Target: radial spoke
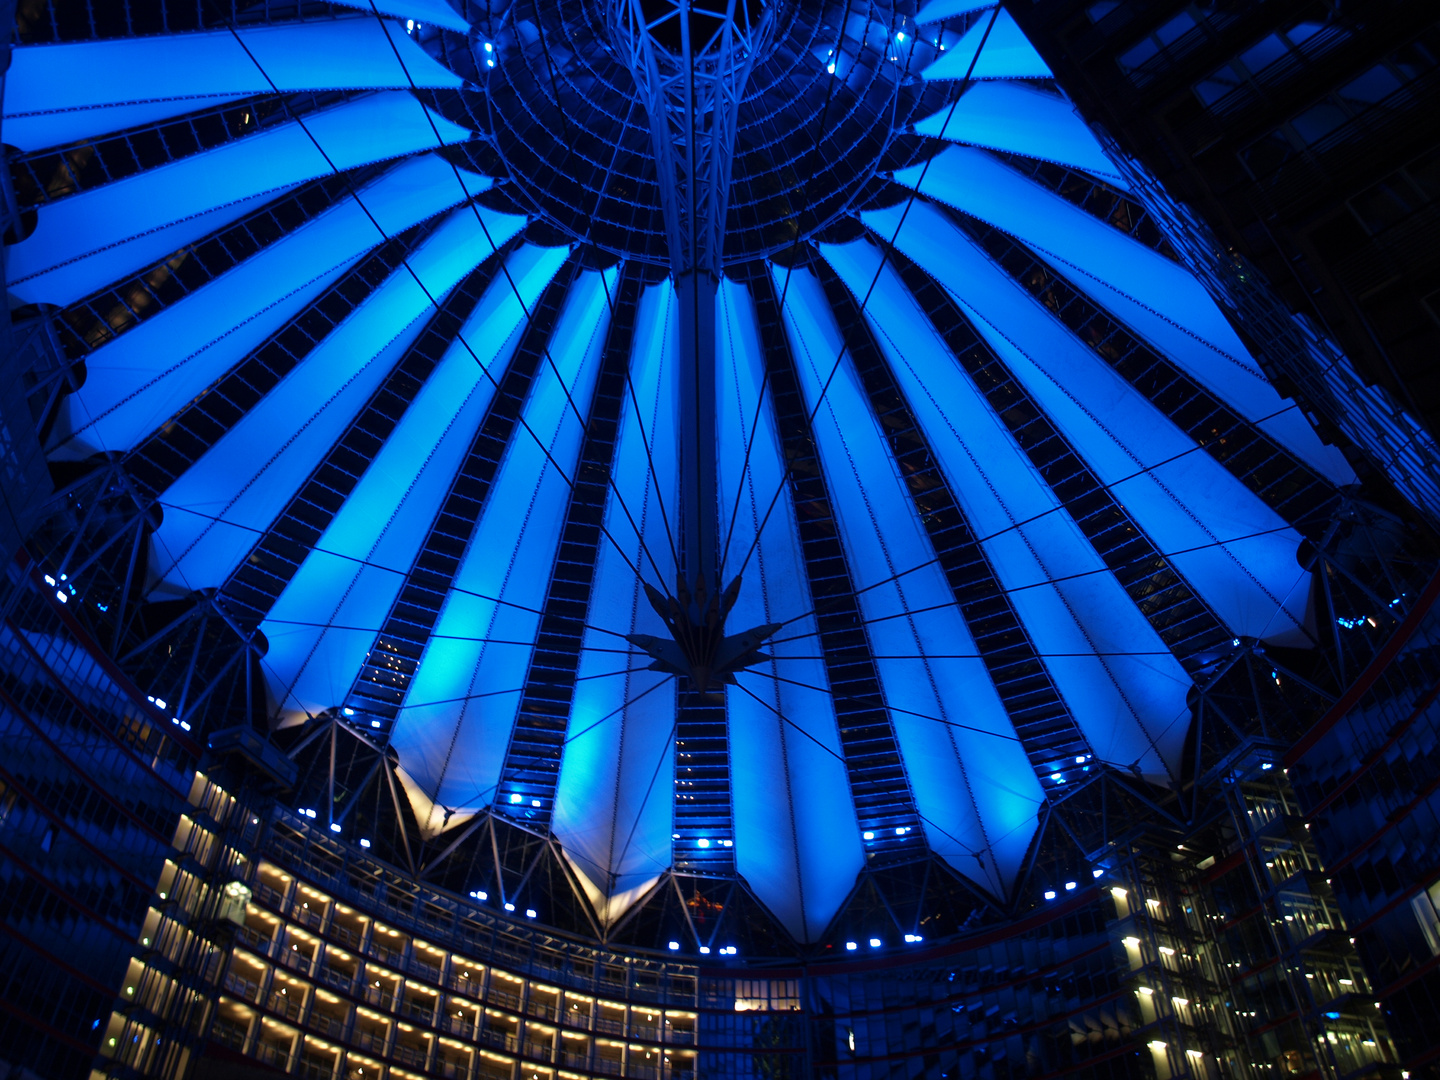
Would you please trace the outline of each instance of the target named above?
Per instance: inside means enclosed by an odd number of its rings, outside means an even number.
[[[919,180],[909,195],[888,246],[882,249],[882,257],[864,295],[859,301],[858,310],[862,316],[886,266],[886,257],[889,247],[893,247],[919,191],[919,187],[934,158],[927,158],[922,167]],[[971,59],[970,64],[950,107],[950,116],[954,113],[964,89],[968,84],[1001,9],[997,3],[990,16],[989,22]],[[829,387],[840,370],[847,348],[843,338],[807,419],[812,425],[824,402]],[[742,573],[758,546],[760,537],[785,484],[783,478],[770,501],[769,507],[743,560],[737,573]],[[783,319],[785,294],[782,289],[780,304]],[[790,273],[786,274],[786,284],[788,288]],[[907,70],[910,56],[914,53],[907,53]]]

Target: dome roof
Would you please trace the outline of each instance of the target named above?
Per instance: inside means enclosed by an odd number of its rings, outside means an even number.
[[[64,347],[86,372],[48,435],[51,462],[115,463],[155,511],[145,588],[152,601],[206,594],[257,642],[277,730],[334,718],[388,753],[422,834],[439,837],[490,814],[552,841],[606,925],[673,871],[741,880],[797,943],[820,940],[867,868],[936,858],[978,895],[1004,900],[1018,888],[1047,803],[1104,769],[1165,789],[1181,778],[1195,676],[1235,641],[1307,646],[1309,579],[1296,550],[1354,474],[1277,389],[1129,192],[1125,179],[1004,10],[960,1],[790,5],[753,73],[740,114],[724,263],[715,312],[722,578],[741,578],[730,627],[780,626],[731,684],[702,690],[661,669],[630,638],[670,632],[646,591],[677,592],[677,310],[641,102],[580,0],[457,13],[440,0],[387,0],[290,20],[19,46],[5,88],[4,139],[19,148],[18,195],[35,210],[33,233],[8,253],[11,302],[54,307]]]

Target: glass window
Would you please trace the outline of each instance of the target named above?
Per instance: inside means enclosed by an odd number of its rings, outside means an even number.
[[[1400,79],[1385,64],[1378,64],[1339,89],[1339,96],[1348,101],[1367,104],[1379,102],[1399,88],[1401,84]]]
[[[1414,79],[1439,66],[1434,42],[1415,41],[1397,50],[1393,58],[1396,67],[1405,79]]]
[[[1170,44],[1198,26],[1194,17],[1188,12],[1181,12],[1168,21],[1156,30],[1154,36],[1162,46]]]
[[[1205,79],[1195,85],[1194,92],[1206,106],[1211,105],[1238,87],[1245,81],[1243,71],[1233,64],[1228,63],[1218,69]]]
[[[1245,69],[1253,73],[1258,72],[1285,56],[1287,52],[1286,41],[1277,33],[1272,33],[1240,54],[1239,58]]]
[[[1430,950],[1433,955],[1440,955],[1440,916],[1437,912],[1435,902],[1440,899],[1440,882],[1429,890],[1421,893],[1412,900],[1412,907]]]
[[[1350,200],[1351,208],[1371,233],[1378,233],[1396,224],[1413,212],[1418,201],[1414,191],[1399,174],[1374,185]]]
[[[1406,171],[1419,189],[1427,199],[1434,200],[1440,199],[1440,151],[1435,151],[1407,165]]]
[[[1293,119],[1291,126],[1304,144],[1309,145],[1319,141],[1349,120],[1349,114],[1334,101],[1321,101]]]

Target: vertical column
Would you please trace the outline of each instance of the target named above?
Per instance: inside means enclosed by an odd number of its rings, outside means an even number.
[[[690,270],[676,274],[679,321],[679,432],[681,448],[681,491],[682,575],[692,595],[692,619],[703,624],[705,606],[697,595],[701,583],[710,596],[718,589],[718,544],[715,338],[715,307],[719,281],[708,270]]]

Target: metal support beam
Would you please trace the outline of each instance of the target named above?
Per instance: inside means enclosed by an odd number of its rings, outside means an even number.
[[[704,620],[704,598],[720,592],[718,560],[719,537],[716,420],[715,318],[718,278],[707,270],[690,270],[676,273],[680,333],[679,404],[681,535],[681,574],[691,593],[690,616],[698,623]]]
[[[723,622],[738,593],[739,579],[726,585],[719,580],[719,533],[715,358],[715,304],[721,275],[727,207],[738,111],[756,55],[768,39],[774,11],[755,0],[727,0],[723,10],[698,6],[690,0],[612,0],[610,15],[617,48],[630,65],[647,108],[679,311],[680,569],[673,597],[663,597],[647,587],[650,601],[670,629],[673,641],[636,634],[630,641],[654,656],[654,667],[687,677],[702,698],[713,684],[732,681],[734,672],[759,658],[756,648],[774,629],[763,626],[726,637]]]

